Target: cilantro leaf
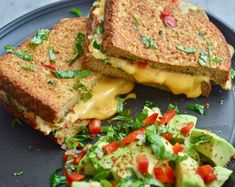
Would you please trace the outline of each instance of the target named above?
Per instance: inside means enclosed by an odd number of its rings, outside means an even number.
[[[198,60],[198,62],[201,66],[205,66],[208,61],[208,53],[206,51],[202,51]]]
[[[16,118],[12,120],[11,123],[11,127],[23,126],[22,125],[24,124],[18,119]]]
[[[186,53],[196,53],[197,51],[197,49],[195,48],[191,48],[185,47],[178,45],[176,47],[177,49]]]
[[[94,48],[98,50],[101,50],[101,45],[96,42],[98,41],[94,40],[93,45]]]
[[[232,79],[234,79],[235,77],[235,70],[233,69],[232,68],[230,74]]]
[[[67,78],[65,79],[69,78],[73,78],[78,74],[78,70],[60,70],[56,71],[52,71],[55,75],[56,77],[62,79],[63,78]]]
[[[195,104],[193,105],[189,105],[187,106],[187,110],[194,111],[195,111],[202,115],[206,115],[207,111],[206,113],[204,105],[199,104]]]
[[[80,80],[87,77],[91,74],[91,71],[87,69],[80,71],[77,76],[77,79]]]
[[[104,21],[101,21],[97,28],[97,33],[99,34],[103,33],[104,27]]]
[[[35,67],[31,65],[26,65],[28,66],[22,66],[22,69],[29,71],[36,72],[36,67]]]
[[[26,52],[22,51],[19,50],[10,45],[6,45],[4,48],[6,52],[7,52],[11,53],[15,55],[19,58],[24,59],[22,60],[32,61],[33,59],[33,57],[32,56],[27,54]]]
[[[89,135],[83,134],[79,135],[81,134],[79,134],[74,137],[70,137],[66,136],[64,140],[65,143],[67,148],[70,149],[76,149],[78,146],[79,145],[83,147],[84,145],[83,143],[86,141],[91,140],[91,137]]]
[[[73,8],[69,11],[72,13],[78,16],[79,18],[82,14],[81,13],[81,10],[77,8]]]
[[[64,176],[60,176],[56,174],[62,169],[58,169],[54,172],[53,172],[50,178],[50,183],[51,187],[57,187],[64,184],[67,184],[66,177]]]
[[[196,136],[198,137],[190,136],[190,142],[192,146],[196,146],[202,143],[208,142],[213,138],[211,136],[204,134],[206,135]]]
[[[49,46],[48,50],[49,56],[51,61],[55,61],[57,59],[56,56],[54,52],[54,47],[50,46]]]
[[[22,176],[24,173],[24,171],[16,171],[12,174],[15,176]]]
[[[172,109],[176,111],[177,115],[178,113],[179,115],[180,111],[177,105],[175,105],[172,103],[171,102],[168,106],[168,111]]]
[[[150,48],[154,49],[158,48],[158,47],[154,40],[150,38],[148,38],[145,36],[141,36],[142,41],[146,47],[146,48]]]
[[[30,45],[38,45],[42,43],[44,39],[45,41],[48,37],[50,32],[48,29],[41,29],[37,30],[37,31],[35,35],[30,41]]]

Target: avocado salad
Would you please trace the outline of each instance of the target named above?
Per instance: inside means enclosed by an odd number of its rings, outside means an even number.
[[[51,186],[55,187],[64,184],[73,187],[148,187],[152,186],[163,187],[219,187],[223,185],[232,173],[233,171],[226,168],[231,158],[235,153],[234,147],[225,140],[210,131],[195,128],[197,120],[194,116],[179,113],[174,107],[162,114],[159,108],[147,102],[141,112],[134,116],[130,110],[125,110],[121,107],[116,115],[108,121],[108,125],[101,126],[101,121],[95,119],[91,121],[88,128],[83,127],[78,135],[74,138],[66,137],[66,146],[67,150],[64,155],[64,170],[63,175],[59,174],[58,170],[52,174],[50,180]]]

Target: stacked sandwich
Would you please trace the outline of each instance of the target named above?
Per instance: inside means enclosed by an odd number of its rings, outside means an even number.
[[[116,113],[118,103],[116,99],[118,95],[129,93],[134,87],[135,82],[170,91],[174,94],[184,94],[190,98],[195,98],[201,95],[208,96],[211,91],[211,82],[218,84],[225,89],[231,89],[231,82],[230,73],[232,48],[230,51],[228,45],[220,31],[210,22],[204,11],[200,8],[181,1],[165,0],[100,0],[94,2],[89,17],[64,19],[50,30],[42,29],[38,30],[34,36],[26,41],[17,48],[6,45],[5,49],[8,53],[0,58],[0,98],[6,109],[16,117],[30,124],[36,129],[53,138],[57,143],[62,144],[67,136],[71,137],[76,135],[82,127],[87,125],[91,119],[107,119]]]

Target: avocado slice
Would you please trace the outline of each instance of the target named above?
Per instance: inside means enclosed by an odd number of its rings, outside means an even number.
[[[231,156],[235,154],[235,150],[233,146],[227,142],[227,141],[213,133],[205,130],[197,129],[193,129],[191,133],[191,137],[200,137],[198,136],[206,135],[210,137],[210,140],[207,142],[201,143],[195,146],[194,147],[195,150],[207,158],[211,161],[217,166],[225,166],[230,160]]]
[[[72,187],[102,187],[102,186],[99,182],[95,182],[91,181],[93,182],[73,182],[71,186]]]
[[[226,181],[232,173],[233,171],[226,168],[220,166],[216,166],[214,169],[217,176],[217,180],[214,181],[209,184],[206,185],[206,187],[221,187]]]
[[[197,120],[198,119],[194,116],[183,114],[179,114],[181,115],[177,115],[173,117],[167,125],[167,127],[168,127],[170,131],[174,132],[174,135],[173,142],[178,142],[183,143],[186,137],[182,135],[180,131],[181,131],[182,128],[186,123],[193,122],[194,126],[193,128],[195,128]]]
[[[202,179],[196,172],[198,165],[197,161],[196,161],[190,157],[187,158],[187,159],[181,162],[176,164],[176,187],[206,187],[203,180]]]

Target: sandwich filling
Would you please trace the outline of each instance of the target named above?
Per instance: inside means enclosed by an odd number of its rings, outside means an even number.
[[[118,68],[130,75],[131,75],[135,78],[137,82],[147,84],[156,84],[161,86],[161,87],[169,89],[172,93],[177,94],[185,94],[189,98],[194,98],[198,97],[203,94],[202,85],[203,83],[210,84],[210,80],[209,76],[191,75],[190,74],[173,72],[153,68],[148,65],[144,67],[140,68],[137,63],[133,63],[128,60],[109,56],[102,51],[101,47],[96,47],[102,44],[102,30],[101,28],[104,20],[104,16],[105,4],[106,0],[102,0],[94,3],[95,8],[93,12],[93,21],[96,22],[96,28],[93,28],[94,32],[88,37],[90,41],[89,51],[93,56],[96,59],[100,61],[110,65],[115,68]],[[231,87],[228,83],[227,86],[221,86],[228,89]]]
[[[91,91],[92,95],[93,95],[91,99],[85,102],[81,100],[72,108],[64,118],[64,119],[60,120],[56,123],[50,123],[44,120],[39,116],[35,114],[30,111],[24,106],[16,100],[8,95],[7,93],[0,89],[0,96],[3,101],[12,105],[25,116],[29,116],[31,114],[33,120],[34,127],[42,132],[46,135],[49,135],[53,131],[55,131],[69,124],[73,124],[80,120],[90,119],[94,118],[99,119],[106,119],[110,117],[115,114],[118,106],[117,97],[122,94],[126,94],[130,92],[134,88],[134,84],[122,79],[112,78],[104,76],[104,78],[98,81]]]

